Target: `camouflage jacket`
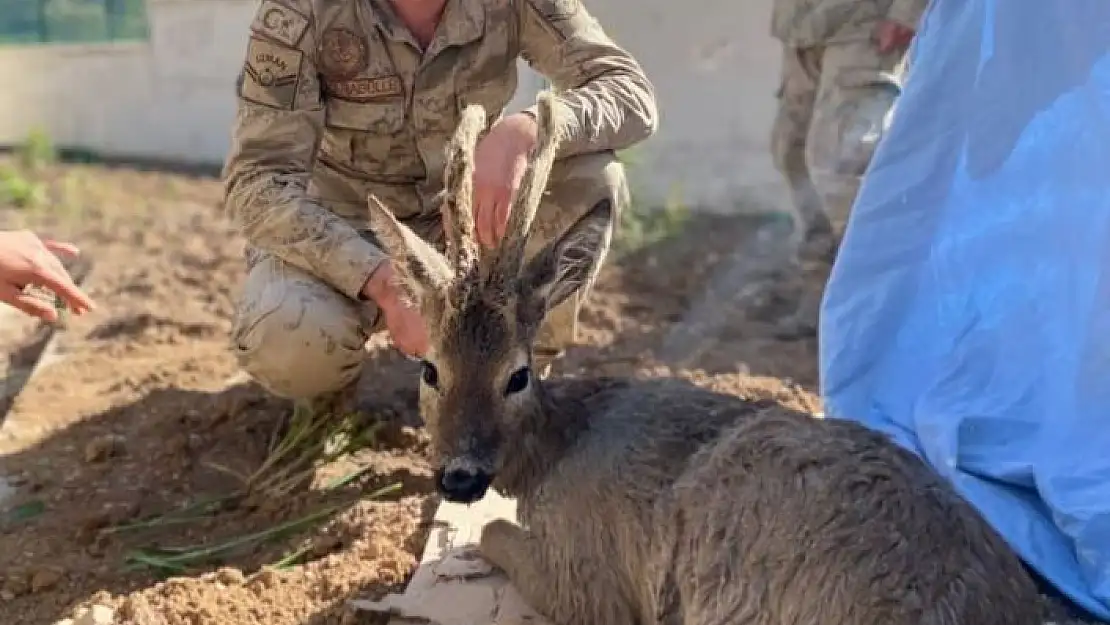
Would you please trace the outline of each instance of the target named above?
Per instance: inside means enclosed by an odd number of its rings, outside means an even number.
[[[774,0],[772,20],[772,35],[786,44],[801,47],[819,45],[841,41],[871,38],[875,26],[881,19],[891,20],[916,29],[917,24],[928,4],[928,0]]]
[[[425,51],[396,16],[388,0],[262,0],[250,29],[245,62],[238,81],[238,110],[224,172],[226,210],[241,228],[253,249],[265,251],[311,273],[354,299],[383,257],[379,249],[358,231],[366,226],[368,193],[374,193],[403,220],[439,218],[433,198],[441,190],[446,143],[468,103],[484,104],[492,124],[512,98],[517,86],[517,61],[520,57],[562,91],[558,100],[571,114],[561,156],[629,147],[654,132],[657,114],[654,90],[637,61],[615,43],[578,0],[448,0],[439,28]]]

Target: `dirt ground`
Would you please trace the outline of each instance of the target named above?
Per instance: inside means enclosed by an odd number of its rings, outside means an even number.
[[[311,484],[276,498],[230,498],[265,458],[275,432],[292,407],[267,395],[239,374],[226,343],[241,272],[242,243],[219,213],[220,187],[213,178],[76,165],[49,167],[46,202],[40,208],[0,208],[3,227],[25,226],[77,243],[94,266],[85,287],[101,306],[57,333],[53,356],[12,401],[49,332],[15,315],[0,320],[0,347],[8,353],[0,411],[10,405],[0,436],[0,492],[15,491],[0,507],[0,613],[5,624],[49,625],[95,603],[113,608],[121,622],[148,625],[296,625],[357,622],[344,601],[401,589],[416,565],[435,505],[422,430],[415,426],[415,373],[412,365],[379,344],[369,355],[371,419],[385,424],[368,447],[318,470]],[[695,217],[679,235],[623,255],[607,268],[583,316],[582,341],[558,367],[565,374],[684,372],[711,385],[753,395],[775,396],[804,409],[817,411],[814,341],[775,341],[767,321],[786,308],[799,284],[781,280],[774,295],[752,298],[747,286],[769,279],[778,248],[780,222],[730,217]],[[210,548],[205,557],[172,559],[197,546]],[[250,535],[290,525],[268,541]],[[358,478],[336,485],[337,479],[354,471]]]

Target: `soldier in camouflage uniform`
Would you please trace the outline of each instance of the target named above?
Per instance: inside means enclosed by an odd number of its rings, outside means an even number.
[[[233,329],[233,347],[242,367],[272,393],[297,400],[334,396],[358,379],[369,335],[386,329],[399,350],[419,358],[428,341],[419,314],[400,299],[390,279],[392,270],[368,229],[368,195],[373,194],[424,238],[442,246],[442,232],[437,195],[442,191],[445,147],[466,104],[479,103],[487,110],[491,123],[475,154],[475,216],[480,244],[491,248],[504,233],[509,202],[535,140],[534,111],[502,116],[517,87],[516,59],[522,58],[560,90],[558,102],[569,114],[568,128],[529,242],[532,251],[560,233],[599,200],[610,199],[617,213],[629,203],[625,175],[613,152],[633,145],[654,133],[657,113],[653,88],[638,63],[611,39],[578,0],[262,0],[253,22],[238,88],[238,111],[225,172],[227,210],[248,238],[247,274]],[[544,368],[574,337],[582,291],[551,313],[538,341],[537,368]]]
[[[905,66],[905,53],[929,0],[774,0],[771,34],[783,43],[782,76],[778,94],[779,104],[771,141],[775,165],[786,177],[804,237],[798,256],[804,271],[824,282],[842,236],[863,175],[888,122],[895,100],[900,92]],[[810,335],[816,330],[821,293],[806,292],[795,314],[782,322],[780,329],[785,336]]]

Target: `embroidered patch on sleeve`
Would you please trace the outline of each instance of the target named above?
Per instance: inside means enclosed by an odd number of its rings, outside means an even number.
[[[251,29],[254,33],[291,47],[296,47],[300,42],[310,23],[308,16],[275,0],[263,0],[251,25]]]
[[[239,93],[243,99],[272,108],[291,110],[295,103],[303,56],[302,52],[253,36],[250,40]]]
[[[567,20],[575,16],[581,8],[581,0],[527,0],[535,7],[539,14],[548,20],[554,22]]]

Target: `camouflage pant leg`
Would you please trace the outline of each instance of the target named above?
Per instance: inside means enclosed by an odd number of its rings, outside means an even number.
[[[598,202],[608,199],[612,202],[614,223],[618,222],[620,214],[626,209],[630,199],[624,168],[613,152],[606,152],[576,156],[558,161],[553,166],[546,194],[534,221],[526,248],[526,255],[532,256],[544,245],[560,236],[576,221]],[[608,252],[605,248],[598,256],[590,281],[565,301],[548,312],[536,340],[535,355],[537,370],[542,371],[562,354],[576,339],[578,313]]]
[[[241,367],[272,394],[293,399],[310,399],[345,388],[358,378],[365,356],[365,342],[379,320],[373,303],[353,301],[313,276],[271,255],[252,250],[252,257],[233,325],[232,347]]]
[[[887,130],[896,100],[900,93],[904,68],[904,52],[880,53],[871,40],[859,40],[827,45],[823,48],[819,83],[806,145],[806,159],[834,233],[839,238],[843,233],[862,180],[879,142]]]
[[[823,291],[813,287],[825,283],[864,175],[876,148],[888,126],[904,72],[904,53],[880,54],[871,40],[860,39],[800,50],[787,49],[784,59],[784,75],[779,118],[776,122],[776,161],[790,182],[797,206],[808,236],[824,231],[829,235],[810,238],[799,252],[806,285],[796,312],[781,323],[784,335],[809,334],[816,331]],[[820,206],[821,218],[807,222],[813,201]]]
[[[820,198],[812,179],[806,157],[806,146],[819,86],[822,48],[797,48],[784,45],[780,83],[777,95],[778,105],[770,139],[772,157],[776,167],[783,175],[787,183],[796,225],[805,234],[827,231],[829,227]]]

